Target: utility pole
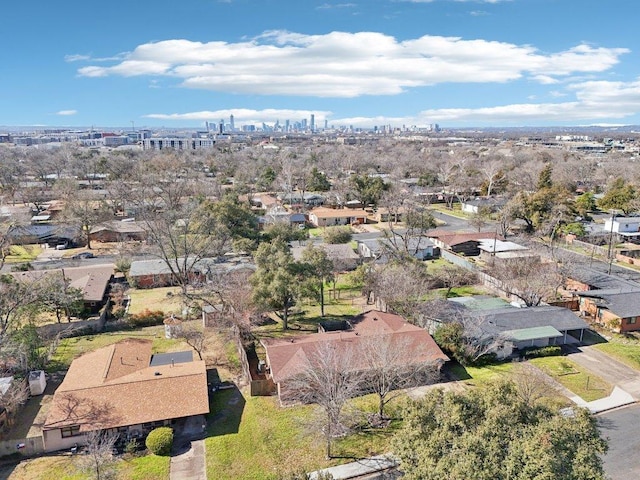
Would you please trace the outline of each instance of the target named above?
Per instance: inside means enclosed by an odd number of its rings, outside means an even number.
[[[607,274],[611,274],[613,259],[612,253],[613,248],[612,248],[614,228],[614,221],[616,216],[617,210],[615,209],[611,209],[611,224],[609,240],[608,251],[607,255],[609,266],[608,264],[608,269]]]

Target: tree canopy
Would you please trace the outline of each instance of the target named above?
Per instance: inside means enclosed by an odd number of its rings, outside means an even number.
[[[579,409],[572,415],[565,415],[539,401],[532,404],[525,402],[519,394],[517,382],[502,381],[483,388],[472,390],[463,394],[445,392],[441,389],[431,391],[421,400],[410,405],[402,428],[394,438],[394,451],[401,460],[401,468],[407,479],[440,480],[444,478],[454,480],[605,480],[600,454],[607,451],[606,441],[601,438],[594,418],[585,410]]]

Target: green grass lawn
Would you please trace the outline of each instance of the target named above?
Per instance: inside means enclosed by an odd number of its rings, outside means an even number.
[[[180,292],[178,287],[163,287],[162,288],[144,289],[131,289],[128,291],[131,301],[129,309],[129,314],[134,314],[139,313],[147,309],[152,310],[161,310],[167,313],[180,313],[182,308],[182,302],[180,298],[176,293]]]
[[[13,245],[9,247],[9,255],[5,258],[5,262],[10,263],[14,263],[29,262],[35,260],[40,253],[44,250],[38,245],[27,245],[23,246],[17,245]]]
[[[465,384],[471,386],[478,386],[497,380],[510,374],[514,364],[510,362],[500,363],[478,367],[469,366],[465,367],[457,363],[452,363],[446,367],[453,376],[460,380],[464,381]]]
[[[153,326],[131,331],[108,332],[92,335],[67,338],[61,340],[52,358],[47,367],[48,372],[67,369],[73,359],[82,354],[117,342],[131,337],[138,338],[149,339],[153,341],[153,352],[163,352],[183,350],[188,350],[191,348],[180,340],[168,339],[164,337],[164,326]]]
[[[634,341],[632,341],[625,343],[613,339],[606,343],[599,343],[594,347],[598,349],[633,368],[640,370],[640,344]]]
[[[607,397],[612,391],[612,386],[596,375],[586,370],[574,362],[564,357],[558,356],[551,357],[535,358],[528,361],[544,371],[569,390],[580,397],[587,402]]]
[[[79,457],[67,455],[53,455],[25,460],[16,466],[8,477],[0,476],[9,480],[83,480],[87,478],[86,474],[80,473],[76,463]],[[123,458],[118,459],[116,465],[116,480],[169,480],[170,457],[159,457],[151,454],[146,456],[134,457],[129,459]]]
[[[311,471],[344,462],[344,458],[327,462],[325,458],[324,439],[311,420],[318,408],[312,406],[279,407],[276,397],[246,397],[240,399],[236,390],[218,391],[214,396],[206,448],[208,478],[219,480],[245,479],[249,480],[278,479],[290,472]],[[387,452],[394,427],[389,430],[370,432],[365,430],[348,436],[335,442],[333,452],[336,456],[362,457]],[[373,401],[358,400],[367,404]]]

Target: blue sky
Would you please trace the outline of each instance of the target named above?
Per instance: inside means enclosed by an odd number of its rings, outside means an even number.
[[[445,127],[488,126],[598,125],[640,124],[640,36],[637,25],[640,3],[636,0],[206,0],[113,0],[106,2],[71,0],[6,1],[2,6],[0,96],[0,125],[22,125],[196,127],[234,115],[236,125],[303,119],[315,114],[316,124],[367,126],[381,125],[420,126],[437,123]]]

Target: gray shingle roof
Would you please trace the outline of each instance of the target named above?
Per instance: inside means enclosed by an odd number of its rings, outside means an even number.
[[[586,329],[589,325],[571,311],[563,307],[547,306],[537,306],[539,307],[515,308],[505,308],[473,312],[474,315],[485,319],[482,329],[490,333],[498,334],[509,331],[538,327],[551,326],[561,332],[572,330]]]

